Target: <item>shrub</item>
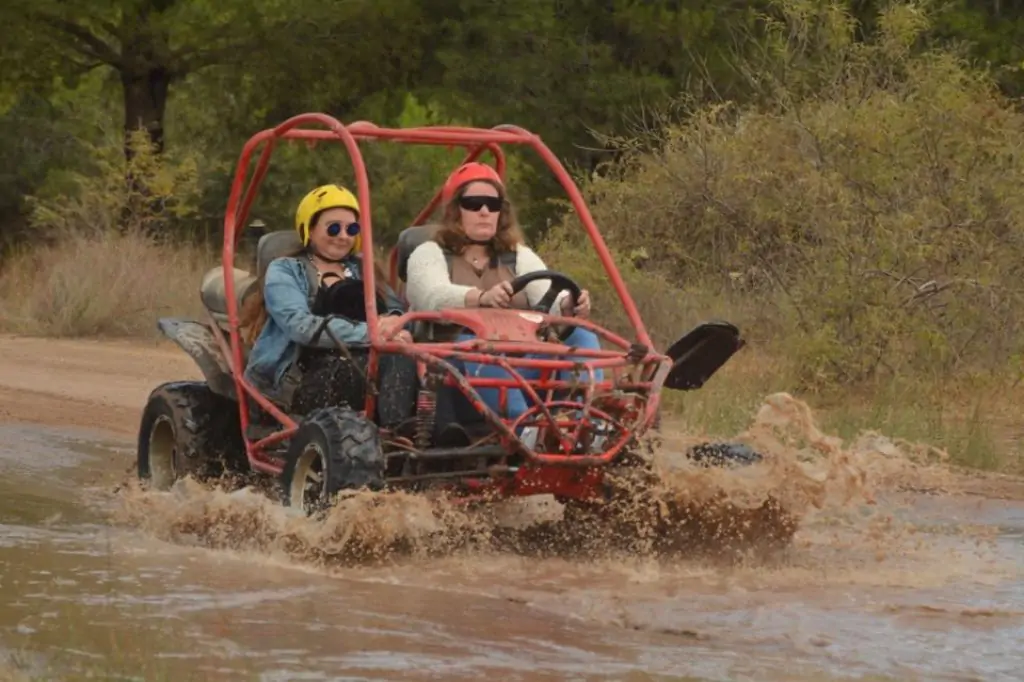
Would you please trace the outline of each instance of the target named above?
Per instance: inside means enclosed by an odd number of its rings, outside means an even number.
[[[884,375],[1001,372],[1019,365],[1024,346],[1024,197],[1019,190],[1024,183],[1024,116],[998,94],[987,74],[970,69],[955,52],[916,48],[928,24],[926,15],[914,3],[894,4],[881,15],[878,35],[866,44],[853,41],[854,24],[839,4],[784,3],[783,19],[769,22],[769,41],[763,62],[742,67],[763,93],[756,105],[708,105],[684,124],[670,128],[657,151],[626,151],[623,160],[586,181],[586,190],[607,240],[620,254],[643,255],[644,274],[636,296],[647,297],[656,327],[696,290],[722,299],[722,308],[737,311],[764,341],[799,361],[799,380],[804,387],[857,383]],[[575,243],[569,221],[550,237],[552,247]]]
[[[138,234],[109,231],[90,237],[70,233],[54,244],[24,252],[13,258],[0,275],[0,327],[9,332],[53,336],[155,336],[157,316],[196,315],[200,313],[199,288],[202,273],[218,261],[215,254],[203,248],[183,245],[170,246],[158,244],[153,238]]]
[[[0,276],[0,327],[9,332],[63,336],[155,336],[157,316],[199,313],[198,289],[203,271],[220,261],[212,249],[169,238],[175,222],[189,216],[195,192],[196,168],[195,158],[176,160],[155,155],[142,132],[134,140],[136,152],[130,163],[126,163],[119,139],[110,138],[104,145],[94,147],[95,168],[89,173],[54,174],[39,194],[31,199],[32,242],[8,255]],[[129,174],[136,180],[132,184],[125,180]]]

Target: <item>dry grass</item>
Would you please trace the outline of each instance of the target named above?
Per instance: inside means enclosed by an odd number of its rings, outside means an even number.
[[[800,341],[800,332],[781,325],[771,306],[738,290],[693,281],[679,287],[662,275],[630,267],[627,259],[619,258],[623,276],[657,347],[662,349],[703,321],[722,318],[738,325],[748,344],[699,391],[665,394],[666,407],[689,430],[715,437],[731,437],[746,427],[765,396],[782,390],[810,403],[825,429],[847,439],[866,429],[947,449],[954,463],[975,468],[1024,473],[1024,415],[1015,407],[1024,404],[1024,383],[1008,372],[937,371],[884,374],[856,382],[841,382],[828,377],[808,382],[806,348]],[[630,338],[630,326],[595,257],[582,255],[557,237],[548,240],[542,250],[550,267],[565,272],[592,289],[598,320]]]
[[[773,336],[771,321],[759,305],[735,293],[673,287],[666,279],[625,266],[625,277],[658,346],[662,348],[700,321],[719,317],[738,323],[750,343],[699,392],[667,395],[667,407],[690,430],[725,438],[743,430],[766,394],[785,390],[807,400],[818,411],[824,427],[848,438],[863,429],[871,429],[948,448],[954,461],[974,467],[1021,471],[1024,419],[1012,406],[1024,404],[1024,387],[964,376],[901,377],[848,386],[836,385],[808,391],[799,380],[802,359],[799,348]],[[198,314],[200,307],[198,288],[202,273],[219,261],[214,251],[191,245],[159,245],[143,237],[110,233],[92,238],[71,237],[49,247],[12,255],[0,274],[0,331],[42,336],[155,338],[155,321],[160,316]],[[578,254],[551,244],[552,250],[544,252],[553,268],[565,270],[591,286],[601,321],[628,334],[628,325],[609,287]]]
[[[983,384],[961,379],[940,380],[905,377],[852,387],[837,386],[813,392],[800,391],[798,376],[793,370],[800,357],[769,355],[762,349],[755,346],[743,349],[698,392],[670,395],[667,399],[669,408],[689,430],[717,437],[730,437],[746,427],[765,396],[778,391],[786,391],[808,402],[824,430],[849,440],[868,429],[945,449],[955,465],[1024,475],[1024,417],[1016,407],[1024,403],[1024,387],[1010,387],[993,379]]]
[[[14,254],[7,259],[0,274],[0,330],[5,332],[60,337],[148,337],[157,334],[155,323],[158,317],[199,314],[201,305],[198,294],[202,273],[218,262],[218,256],[210,250],[189,245],[161,246],[141,235],[107,232],[89,238],[71,235],[49,246]]]
[[[0,682],[30,682],[31,678],[19,670],[0,663]]]

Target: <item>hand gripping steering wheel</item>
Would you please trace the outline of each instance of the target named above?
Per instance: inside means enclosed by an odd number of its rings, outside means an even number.
[[[551,285],[546,293],[536,305],[531,306],[531,310],[544,314],[548,314],[557,297],[564,291],[569,291],[574,307],[578,305],[582,290],[576,282],[568,276],[560,272],[549,270],[542,270],[525,274],[517,277],[511,281],[513,297],[533,281],[546,279],[551,281]],[[562,329],[557,332],[557,338],[564,343],[576,328],[571,325],[564,325]]]

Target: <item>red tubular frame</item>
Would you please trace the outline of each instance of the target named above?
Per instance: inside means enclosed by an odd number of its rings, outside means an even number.
[[[400,129],[383,128],[364,120],[347,125],[324,113],[306,113],[289,118],[278,126],[254,134],[244,146],[237,165],[225,214],[222,260],[229,327],[227,344],[219,333],[217,341],[231,363],[249,461],[254,470],[278,475],[281,464],[263,453],[265,447],[291,437],[298,425],[245,380],[238,305],[232,273],[236,250],[242,231],[278,140],[340,141],[346,148],[354,166],[357,197],[362,207],[362,258],[371,263],[374,253],[371,203],[366,169],[358,140],[388,140],[413,144],[465,146],[469,151],[463,162],[475,160],[487,150],[494,156],[498,172],[504,177],[506,163],[500,144],[521,144],[532,148],[546,162],[567,193],[636,332],[637,342],[647,349],[642,358],[631,358],[616,350],[580,351],[560,344],[489,341],[481,338],[467,343],[403,344],[378,338],[379,325],[375,302],[375,269],[364,269],[364,290],[370,345],[369,369],[374,375],[380,353],[401,353],[413,356],[430,365],[452,367],[444,358],[501,364],[512,377],[508,380],[471,380],[450,371],[448,382],[458,386],[496,427],[506,444],[535,463],[589,465],[607,463],[616,456],[626,441],[622,438],[608,451],[596,456],[538,454],[524,447],[515,436],[511,426],[483,405],[475,388],[518,387],[532,393],[562,385],[555,381],[526,382],[515,367],[550,371],[575,368],[585,370],[623,368],[640,363],[659,366],[651,378],[630,384],[629,388],[651,391],[640,421],[649,424],[658,407],[660,388],[671,366],[666,356],[652,351],[652,343],[635,305],[580,192],[561,163],[539,137],[518,126],[502,125],[489,129],[443,126]],[[283,430],[252,443],[247,435],[250,419],[247,396],[285,426]],[[429,320],[461,323],[473,329],[480,326],[480,321],[466,311],[451,310],[439,312],[410,312],[402,317],[403,322]],[[589,321],[574,319],[572,323],[592,330],[626,351],[631,343]],[[586,358],[583,362],[498,356],[502,353],[563,354],[568,353]],[[440,189],[412,224],[419,225],[436,209],[441,197]],[[369,415],[374,411],[376,397],[368,390],[365,409]],[[255,151],[262,146],[251,180],[246,178]],[[565,323],[568,319],[546,315],[545,323]],[[546,407],[542,410],[546,422],[556,425]],[[397,282],[393,252],[391,266],[392,284]],[[601,386],[610,387],[608,379]]]

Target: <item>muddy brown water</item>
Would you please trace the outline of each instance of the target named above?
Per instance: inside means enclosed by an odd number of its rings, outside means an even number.
[[[132,442],[98,432],[0,424],[0,662],[0,679],[277,680],[481,679],[510,680],[1024,680],[1024,501],[966,494],[942,465],[923,465],[886,440],[870,435],[857,444],[839,444],[804,424],[802,443],[772,444],[762,429],[760,446],[787,453],[785,462],[741,474],[689,474],[681,484],[748,492],[768,484],[791,491],[817,485],[820,505],[807,508],[792,546],[779,555],[727,563],[706,559],[615,555],[588,559],[466,548],[439,555],[403,555],[364,565],[336,563],[308,553],[316,544],[341,546],[351,537],[290,515],[256,493],[222,492],[190,484],[160,495],[119,487],[134,459]],[[401,498],[382,507],[354,509],[330,522],[360,526],[362,533],[425,534],[437,524],[423,501]],[[762,423],[801,421],[802,412],[763,414]],[[555,513],[554,508],[540,506],[528,513]],[[804,487],[783,483],[804,476]],[[908,484],[934,492],[908,492]],[[512,518],[533,502],[509,511]]]

